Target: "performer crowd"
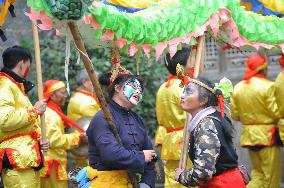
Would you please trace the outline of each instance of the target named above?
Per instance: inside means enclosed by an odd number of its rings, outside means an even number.
[[[109,125],[109,118],[100,107],[100,102],[94,94],[94,88],[85,70],[79,71],[76,79],[78,87],[71,97],[67,106],[67,115],[63,114],[68,95],[65,83],[55,78],[44,83],[44,99],[38,101],[33,105],[26,94],[36,85],[26,80],[32,63],[31,53],[26,49],[19,46],[12,46],[2,53],[3,67],[0,72],[0,161],[1,179],[5,188],[67,188],[71,179],[77,187],[92,188],[128,188],[132,187],[155,188],[157,160],[164,165],[165,177],[164,188],[198,187],[203,188],[280,188],[282,174],[281,149],[284,143],[284,54],[279,61],[281,70],[275,81],[270,81],[267,77],[268,62],[262,54],[253,54],[247,58],[244,79],[233,87],[232,82],[225,77],[215,84],[203,77],[192,78],[194,70],[188,61],[191,52],[191,48],[181,48],[172,58],[169,53],[165,55],[164,64],[169,73],[168,79],[159,87],[156,98],[156,111],[158,126],[153,144],[149,136],[146,123],[142,117],[133,110],[143,99],[145,85],[142,78],[131,73],[116,63],[110,71],[99,75],[98,79],[106,97],[114,128]],[[240,164],[233,140],[235,136],[235,124],[232,120],[241,122],[242,126],[240,146],[248,149],[252,167],[250,175],[244,166]],[[182,154],[182,147],[185,124],[189,132],[189,149],[186,169],[178,165]],[[84,157],[79,157],[68,152],[88,142],[88,154]],[[41,123],[40,116],[45,117],[46,141],[42,141]],[[86,117],[91,119],[87,129],[82,128],[77,122]],[[67,166],[70,159],[76,169],[69,172]],[[155,149],[160,149],[161,155],[157,155]]]

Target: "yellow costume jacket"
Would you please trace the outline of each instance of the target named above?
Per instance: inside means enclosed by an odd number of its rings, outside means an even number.
[[[243,128],[241,138],[241,146],[271,146],[274,142],[274,131],[278,128],[277,123],[279,116],[279,110],[276,102],[275,91],[274,83],[264,78],[254,77],[247,81],[242,81],[235,86],[233,95],[231,99],[231,111],[233,119],[239,121],[243,124]]]
[[[68,117],[75,121],[83,117],[90,116],[92,117],[93,116],[100,110],[100,107],[96,98],[93,94],[84,90],[78,89],[77,89],[76,93],[73,94],[68,105],[67,112]]]
[[[161,157],[164,160],[179,160],[181,152],[182,144],[183,130],[186,116],[185,112],[181,109],[180,104],[180,100],[183,92],[183,88],[180,88],[179,85],[181,81],[175,77],[162,84],[158,91],[156,99],[156,109],[157,119],[159,124],[159,128],[156,135],[156,142],[162,144]]]
[[[59,115],[54,111],[48,107],[45,113],[46,130],[47,138],[50,142],[50,146],[46,156],[45,157],[45,164],[43,168],[41,170],[41,177],[49,177],[53,166],[55,167],[56,174],[56,178],[59,180],[67,180],[67,152],[66,150],[74,148],[78,146],[80,141],[80,133],[76,131],[73,133],[69,134],[65,134],[64,129],[64,123]]]
[[[5,21],[6,18],[8,13],[8,10],[11,4],[14,4],[15,0],[6,0],[6,2],[2,4],[1,2],[0,5],[0,27],[2,26]]]
[[[280,137],[283,143],[284,139],[284,72],[281,72],[276,79],[275,83],[276,89],[276,98],[277,102],[280,112],[280,116],[281,118],[279,122],[279,131]]]
[[[23,84],[16,82],[13,78],[2,72],[0,74],[0,142],[0,171],[2,168],[2,162],[5,151],[10,163],[14,169],[24,169],[34,167],[38,167],[41,161],[40,151],[39,147],[40,131],[38,124],[38,114],[37,110],[33,107],[28,98],[25,94]]]

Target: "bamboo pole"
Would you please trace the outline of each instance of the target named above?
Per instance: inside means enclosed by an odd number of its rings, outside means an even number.
[[[189,59],[190,59],[190,63],[192,66],[194,62],[194,78],[196,78],[198,77],[200,72],[200,68],[202,68],[203,62],[202,53],[204,53],[204,49],[205,47],[204,42],[205,44],[205,36],[201,36],[200,38],[199,36],[198,42],[197,49],[193,49],[191,53]],[[181,155],[179,163],[179,168],[184,169],[185,171],[187,164],[187,158],[189,142],[190,134],[188,130],[188,125],[191,118],[190,118],[188,113],[186,113],[186,120],[184,128],[183,136],[182,147]]]
[[[39,100],[40,100],[44,99],[43,92],[42,72],[41,65],[41,60],[40,49],[38,32],[37,25],[36,21],[32,21],[32,28],[34,44],[35,55],[36,69],[37,82],[38,90],[38,96]],[[42,143],[47,143],[46,134],[45,116],[43,113],[40,117],[41,121],[41,135]],[[45,150],[44,153],[46,152]]]
[[[202,62],[201,63],[202,58],[202,54],[204,50],[203,51],[205,41],[205,37],[204,35],[200,37],[199,36],[197,50],[196,59],[194,75],[194,78],[197,78],[199,75]]]
[[[83,62],[89,77],[91,81],[94,88],[95,93],[98,98],[100,105],[101,108],[112,131],[115,136],[115,137],[120,144],[123,145],[122,141],[115,126],[113,121],[112,116],[107,106],[107,104],[100,86],[98,80],[97,76],[94,69],[91,61],[87,53],[84,42],[82,38],[79,30],[77,25],[73,22],[68,22],[68,25],[78,50],[79,50],[81,58]],[[129,177],[132,184],[134,188],[138,188],[139,187],[134,175],[130,172],[128,172]]]

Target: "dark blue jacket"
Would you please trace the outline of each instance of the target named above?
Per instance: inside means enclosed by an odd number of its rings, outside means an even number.
[[[93,118],[87,131],[89,146],[89,161],[91,166],[96,169],[101,171],[116,170],[128,170],[135,173],[142,173],[142,182],[147,184],[154,188],[155,186],[155,178],[154,163],[145,164],[144,154],[142,150],[149,150],[154,148],[149,137],[147,129],[142,118],[135,113],[120,106],[112,100],[108,106],[112,115],[115,124],[123,143],[123,146],[118,143],[108,124],[102,111],[99,111]]]

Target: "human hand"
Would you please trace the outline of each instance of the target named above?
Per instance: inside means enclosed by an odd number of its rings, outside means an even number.
[[[179,168],[178,167],[175,171],[175,180],[178,182],[180,175],[184,170]]]
[[[42,149],[45,154],[48,150],[50,145],[50,143],[47,139],[44,143],[42,140],[40,141],[41,151]]]
[[[80,132],[80,139],[81,143],[87,143],[87,136],[85,132]]]
[[[40,100],[35,103],[34,107],[38,112],[39,115],[42,115],[46,110],[47,103],[45,99],[41,100]]]
[[[143,150],[143,151],[145,158],[145,163],[148,163],[152,161],[153,157],[157,156],[156,155],[155,150]]]

